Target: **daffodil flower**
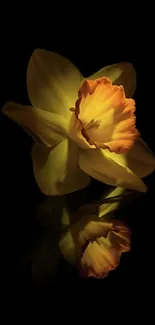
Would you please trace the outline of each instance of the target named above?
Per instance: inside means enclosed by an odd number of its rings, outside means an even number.
[[[68,262],[73,265],[76,265],[79,269],[80,274],[85,277],[90,277],[103,278],[108,275],[109,272],[113,270],[119,265],[121,256],[123,252],[128,252],[131,247],[131,232],[129,228],[122,222],[117,220],[112,220],[108,221],[97,218],[95,215],[86,215],[69,229],[62,237],[59,244],[63,255]]]
[[[29,62],[27,73],[27,90],[32,106],[25,106],[11,102],[7,103],[3,109],[4,113],[23,127],[32,136],[36,143],[33,145],[32,152],[33,169],[36,181],[41,191],[47,195],[60,195],[76,191],[85,187],[90,183],[90,176],[109,185],[119,186],[142,192],[146,192],[146,187],[141,178],[151,173],[155,167],[155,159],[152,153],[142,140],[138,138],[138,132],[135,126],[135,102],[131,98],[135,90],[136,82],[136,76],[133,66],[129,63],[121,63],[106,67],[88,78],[84,78],[77,68],[67,59],[55,53],[43,50],[35,50]]]

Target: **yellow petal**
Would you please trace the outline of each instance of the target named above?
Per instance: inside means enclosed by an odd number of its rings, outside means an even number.
[[[67,262],[68,261],[72,266],[76,265],[77,249],[73,236],[71,231],[70,230],[63,234],[64,235],[60,238],[59,245],[60,249],[63,255]]]
[[[96,240],[88,244],[85,250],[81,259],[81,265],[86,272],[88,276],[92,276],[102,278],[106,276],[108,272],[116,268],[120,261],[121,253],[124,252],[129,251],[131,247],[131,234],[129,229],[122,222],[118,221],[114,221],[110,227],[106,237],[103,235],[99,236]],[[91,226],[89,230],[91,230]],[[101,224],[101,222],[98,223]]]
[[[93,144],[92,147],[82,134],[81,123],[79,119],[72,113],[71,117],[69,121],[68,131],[69,135],[69,137],[72,141],[76,142],[76,143],[80,148],[85,149],[89,149],[93,147],[95,148],[95,146]]]
[[[34,140],[44,143],[46,146],[50,147],[54,145],[63,140],[67,136],[68,124],[66,120],[62,117],[56,114],[51,113],[39,108],[33,108],[35,107],[21,105],[13,102],[9,102],[2,108],[2,112],[21,126],[31,135]]]
[[[79,211],[81,215],[82,216],[90,214],[98,216],[98,218],[103,218],[104,216],[104,220],[109,220],[113,217],[111,213],[117,210],[122,208],[130,202],[133,201],[137,193],[135,191],[131,191],[126,189],[122,187],[114,187],[108,186],[108,189],[103,192],[103,194],[98,201],[93,202],[82,206]]]
[[[125,155],[128,167],[133,170],[135,174],[142,178],[143,177],[147,176],[152,173],[155,169],[155,156],[153,153],[142,139],[140,139],[140,140],[136,142],[132,150],[130,151]]]
[[[135,91],[136,87],[136,73],[134,68],[131,63],[122,62],[122,63],[112,65],[105,67],[101,69],[97,72],[90,76],[89,79],[97,79],[102,77],[106,77],[110,79],[114,85],[123,85],[125,91],[126,97],[132,97]]]
[[[80,189],[84,188],[90,183],[90,179],[85,173],[81,171],[78,165],[78,159],[79,155],[78,148],[73,142],[70,142],[66,139],[51,149],[39,144],[35,144],[32,150],[33,168],[36,181],[40,189],[44,194],[49,195],[61,195],[76,191]]]
[[[130,232],[125,229],[124,228],[124,232],[123,229],[120,233],[119,231],[117,232],[111,231],[113,232],[109,232],[108,237],[108,239],[116,249],[118,249],[122,252],[128,252],[130,250],[131,246],[131,236]]]
[[[91,215],[89,216],[91,217],[86,216],[77,223],[77,225],[79,232],[79,239],[78,237],[79,245],[82,247],[85,243],[87,241],[92,241],[99,237],[104,236],[106,237],[109,230],[112,228],[113,224],[113,223],[108,222],[104,221],[104,222],[99,220],[101,219],[96,219],[95,216]]]
[[[127,195],[127,191],[126,189],[121,187],[117,187],[117,188],[108,190],[108,193],[104,193],[106,194],[102,196],[103,204],[100,204],[99,209],[99,213],[98,217],[100,218],[113,211],[117,210],[121,205],[122,201],[126,201]],[[128,196],[129,198],[129,195]]]
[[[106,149],[104,150],[100,149],[96,150],[91,149],[89,150],[81,151],[80,153],[80,157],[79,164],[81,169],[86,173],[96,179],[104,183],[111,185],[123,187],[141,192],[145,192],[147,189],[145,185],[140,178],[135,175],[127,166],[123,165],[122,165],[118,162],[113,160],[110,152]]]
[[[33,53],[30,59],[27,72],[27,84],[28,94],[31,102],[33,106],[42,108],[49,111],[66,117],[67,119],[71,113],[69,110],[70,107],[74,106],[78,93],[78,89],[83,78],[81,74],[78,70],[69,60],[58,54],[44,50],[36,49]]]
[[[107,247],[102,248],[95,242],[91,243],[89,243],[81,259],[81,265],[87,272],[88,277],[92,276],[98,278],[104,278],[109,272],[111,270],[117,267],[118,264],[120,259],[120,253],[116,252],[110,248],[109,247],[109,252]],[[107,258],[107,255],[109,255],[109,258]]]
[[[108,155],[111,159],[120,164],[127,167],[133,171],[137,176],[141,178],[147,176],[152,173],[155,169],[155,157],[153,153],[145,143],[142,139],[139,139],[134,145],[132,149],[128,152],[125,154],[117,154],[113,152],[108,151]]]
[[[78,220],[78,219],[88,215],[95,215],[102,220],[106,221],[111,220],[115,216],[111,213],[115,211],[123,208],[132,201],[133,202],[137,196],[138,194],[139,196],[138,192],[132,191],[129,190],[122,187],[114,187],[108,186],[108,189],[103,192],[103,194],[98,201],[81,206],[81,207],[78,214],[76,218],[74,216],[74,220]]]

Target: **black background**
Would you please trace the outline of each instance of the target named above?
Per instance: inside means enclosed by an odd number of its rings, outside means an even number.
[[[78,32],[73,32],[74,21],[72,21],[68,29],[65,29],[65,25],[56,31],[56,27],[51,26],[51,33],[47,34],[36,30],[20,34],[20,22],[16,31],[6,33],[1,48],[1,78],[2,82],[0,100],[1,106],[10,99],[25,104],[29,103],[26,90],[26,69],[30,56],[35,48],[42,48],[56,52],[67,57],[80,69],[84,76],[88,76],[103,66],[123,61],[130,61],[134,66],[137,73],[137,90],[135,96],[137,107],[137,125],[143,138],[155,153],[155,137],[153,113],[153,105],[148,103],[150,96],[148,89],[148,77],[146,68],[148,64],[144,52],[145,44],[137,43],[140,41],[141,33],[136,37],[136,47],[131,34],[122,35],[120,31],[116,32],[115,27],[110,35],[106,36],[104,23],[101,30],[97,25],[93,32],[91,24],[83,24],[83,28]],[[36,208],[44,198],[36,186],[33,176],[30,155],[32,140],[14,123],[6,117],[1,115],[1,164],[2,194],[1,219],[4,223],[1,230],[2,232],[5,262],[3,268],[8,282],[11,278],[18,288],[32,288],[49,287],[50,285],[37,284],[32,278],[27,253],[30,251],[36,235]],[[153,202],[155,195],[153,186],[155,179],[154,174],[147,178],[146,182],[149,187],[148,192],[126,211],[130,226],[133,232],[133,240],[132,251],[124,256],[118,269],[103,280],[90,279],[84,280],[62,260],[59,266],[53,284],[57,287],[85,287],[103,289],[118,286],[123,290],[128,287],[134,290],[145,286],[146,272],[151,269],[148,254],[151,246],[145,236],[150,230],[149,220],[153,217],[154,211]]]

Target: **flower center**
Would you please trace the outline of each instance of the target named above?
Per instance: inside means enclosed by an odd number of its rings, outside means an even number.
[[[103,149],[107,148],[111,151],[117,153],[124,153],[131,149],[139,134],[136,129],[135,124],[135,118],[134,114],[135,110],[135,103],[133,99],[126,99],[123,86],[112,85],[112,82],[108,79],[103,77],[95,80],[89,80],[85,79],[78,93],[78,98],[75,104],[75,107],[70,108],[70,111],[74,113],[74,127],[72,128],[75,141],[80,138],[80,146],[83,147],[82,141],[86,143],[87,142],[88,147],[99,148]]]
[[[94,145],[94,143],[89,135],[89,131],[97,130],[100,126],[101,121],[92,119],[90,122],[84,125],[83,124],[81,121],[82,127],[82,128],[81,132],[83,136],[87,141],[90,145]]]
[[[100,126],[101,122],[100,120],[96,120],[96,122],[93,118],[91,121],[84,125],[84,129],[87,130],[96,129]]]

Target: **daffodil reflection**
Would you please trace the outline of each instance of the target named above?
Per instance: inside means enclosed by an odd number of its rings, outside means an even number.
[[[109,221],[107,215],[104,215],[104,211],[99,204],[98,206],[99,213],[90,213],[86,206],[84,211],[79,211],[74,219],[78,220],[70,226],[62,235],[59,244],[61,250],[63,255],[68,262],[78,268],[81,275],[85,277],[90,277],[103,278],[108,275],[109,272],[113,270],[119,265],[121,256],[123,252],[128,252],[131,247],[131,232],[129,228],[121,221],[112,219]]]
[[[122,187],[142,192],[146,192],[146,187],[141,178],[151,173],[155,167],[155,158],[149,149],[138,136],[138,132],[135,126],[135,102],[131,98],[135,90],[136,82],[136,75],[133,66],[129,63],[121,63],[103,68],[89,78],[84,78],[77,68],[67,59],[55,53],[43,50],[35,50],[29,62],[27,73],[27,85],[28,93],[32,106],[25,106],[10,102],[3,107],[3,112],[18,123],[31,134],[36,142],[33,146],[32,151],[33,168],[36,181],[41,191],[47,195],[60,195],[72,192],[87,187],[90,182],[90,176],[106,184]]]
[[[99,278],[105,277],[109,271],[117,267],[120,261],[122,253],[130,250],[131,240],[131,233],[128,227],[120,221],[116,220],[115,210],[120,210],[124,211],[124,205],[125,209],[139,192],[129,191],[120,187],[115,188],[107,186],[100,199],[95,200],[91,203],[83,204],[81,200],[85,191],[80,191],[67,196],[46,197],[45,201],[38,209],[37,217],[44,230],[43,234],[33,258],[32,265],[32,273],[35,280],[40,283],[48,282],[54,277],[57,268],[61,260],[61,253],[67,262],[78,269],[80,274],[85,277],[91,276]],[[71,207],[71,200],[77,204]]]

